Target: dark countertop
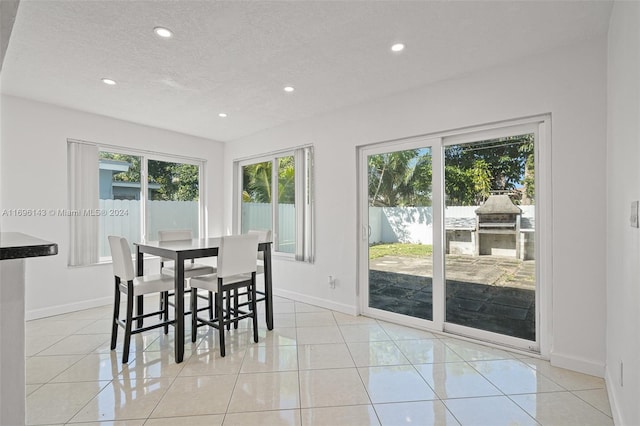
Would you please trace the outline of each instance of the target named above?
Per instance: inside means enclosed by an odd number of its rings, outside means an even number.
[[[54,243],[21,233],[15,232],[2,232],[0,235],[0,260],[25,258],[56,255],[58,252],[58,244]]]

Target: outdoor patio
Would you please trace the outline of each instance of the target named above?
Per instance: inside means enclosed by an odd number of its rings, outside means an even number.
[[[446,321],[452,323],[535,341],[535,260],[523,261],[507,257],[491,256],[446,255]],[[369,286],[370,307],[429,320],[433,319],[432,292],[432,259],[394,256],[385,256],[370,261]]]

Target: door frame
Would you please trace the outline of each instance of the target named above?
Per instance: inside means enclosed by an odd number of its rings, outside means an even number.
[[[358,303],[357,313],[379,319],[394,322],[430,331],[440,332],[539,355],[548,360],[553,340],[553,320],[552,301],[553,279],[553,251],[552,236],[553,227],[551,141],[551,114],[534,116],[406,138],[357,146],[358,261],[356,291]],[[536,341],[534,342],[445,322],[444,241],[444,175],[443,150],[446,145],[482,140],[502,136],[506,133],[518,132],[523,130],[534,131],[536,140],[534,145],[535,159],[535,181],[536,195],[535,199],[536,229],[535,235],[536,281]],[[368,194],[367,157],[372,154],[392,152],[417,147],[431,147],[433,174],[432,186],[433,226],[433,321],[415,318],[368,307]]]
[[[436,246],[442,246],[443,237],[442,226],[443,220],[442,211],[436,207],[443,197],[441,182],[436,182],[440,177],[441,173],[432,172],[433,252],[432,302],[433,312],[433,319],[429,320],[412,317],[369,307],[368,288],[361,291],[360,284],[363,283],[368,287],[369,262],[368,242],[369,238],[368,219],[369,210],[368,201],[368,156],[420,148],[427,148],[431,149],[432,170],[442,169],[442,140],[438,137],[424,137],[420,136],[358,147],[358,215],[359,219],[358,246],[358,267],[356,291],[359,299],[358,314],[369,316],[392,322],[400,322],[411,326],[433,330],[443,330],[444,304],[433,303],[444,296],[444,287],[438,283],[443,283],[443,255],[441,250],[436,250]]]

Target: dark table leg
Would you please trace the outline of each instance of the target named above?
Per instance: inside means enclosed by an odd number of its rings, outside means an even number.
[[[183,361],[184,353],[184,259],[178,255],[175,261],[175,295],[174,299],[175,331],[175,360],[177,364]]]
[[[268,330],[272,330],[274,326],[273,313],[273,294],[272,290],[271,251],[271,244],[266,244],[264,251],[264,267],[265,273],[264,277],[265,281],[265,293],[266,315],[266,321]]]
[[[137,276],[141,276],[144,275],[143,258],[145,254],[140,251],[140,247],[136,245],[136,267],[137,271],[136,272]],[[136,299],[136,315],[140,316],[144,314],[143,301],[143,296],[138,296]],[[140,328],[143,326],[143,319],[141,318],[137,320],[137,327]]]

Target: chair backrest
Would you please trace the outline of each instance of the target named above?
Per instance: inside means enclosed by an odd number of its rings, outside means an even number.
[[[250,230],[249,229],[248,234],[253,234],[258,235],[258,240],[260,243],[264,242],[268,242],[272,240],[272,231],[270,230]],[[260,260],[264,260],[264,252],[261,251],[257,253],[257,259]]]
[[[135,276],[133,265],[131,251],[129,247],[129,244],[126,238],[117,236],[108,236],[108,239],[111,251],[113,264],[114,275],[120,278],[124,282],[133,280]]]
[[[188,229],[181,229],[177,230],[158,230],[158,237],[159,241],[171,241],[188,240],[192,240],[192,230]]]
[[[217,272],[219,277],[225,278],[234,275],[255,272],[257,269],[256,260],[256,256],[258,245],[258,235],[253,234],[238,235],[221,237],[221,242],[219,247],[218,256]]]
[[[192,240],[192,230],[188,229],[179,229],[175,230],[158,230],[158,237],[159,241],[169,241]],[[161,258],[161,266],[163,266],[165,262],[169,261],[172,259]],[[192,258],[191,263],[195,262]]]
[[[248,234],[254,234],[258,235],[258,241],[261,242],[266,242],[271,240],[271,230],[250,230],[249,229]]]

